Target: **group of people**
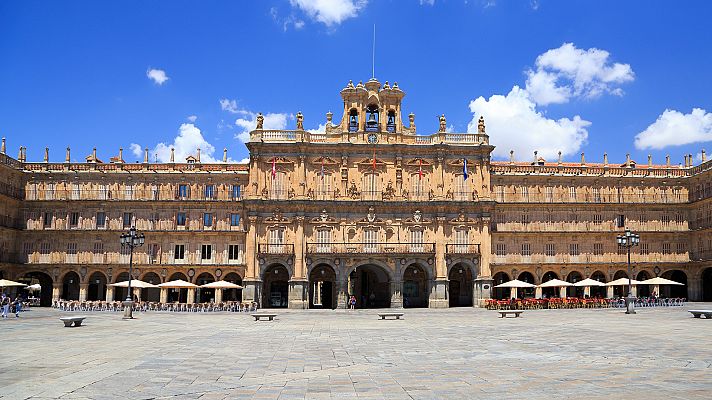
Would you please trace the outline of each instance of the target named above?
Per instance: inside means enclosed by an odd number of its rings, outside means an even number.
[[[2,309],[2,318],[7,320],[9,312],[11,312],[10,307],[13,306],[14,313],[16,318],[19,318],[19,315],[22,309],[22,303],[23,299],[19,294],[13,301],[10,296],[3,293],[0,299],[0,305]]]

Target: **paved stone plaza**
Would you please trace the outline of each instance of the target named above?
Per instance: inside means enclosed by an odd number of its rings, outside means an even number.
[[[693,303],[681,308],[641,309],[636,316],[627,316],[617,309],[554,310],[527,311],[522,318],[499,319],[495,311],[467,308],[440,310],[405,310],[405,320],[378,320],[374,311],[281,311],[274,322],[256,322],[247,314],[144,313],[132,321],[122,321],[120,313],[72,313],[88,315],[85,326],[66,329],[57,318],[65,312],[39,308],[23,314],[19,320],[0,321],[3,343],[0,353],[0,398],[5,399],[42,398],[83,399],[146,399],[301,398],[434,399],[496,398],[501,399],[603,398],[638,399],[709,399],[712,393],[712,320],[693,319],[686,309],[708,307],[712,304]]]

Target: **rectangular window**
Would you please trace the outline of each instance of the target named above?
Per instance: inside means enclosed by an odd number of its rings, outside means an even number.
[[[378,174],[374,173],[369,173],[364,175],[362,179],[363,186],[363,193],[362,195],[364,200],[381,200],[380,183],[380,178]]]
[[[186,213],[184,212],[180,212],[176,214],[176,225],[179,226],[185,226],[186,224]]]
[[[211,260],[212,258],[212,245],[207,244],[203,244],[201,247],[201,260]]]
[[[684,216],[681,214],[676,214],[675,216],[675,220],[676,224],[681,225],[684,223]]]
[[[331,252],[331,229],[318,229],[317,232],[317,252],[322,253],[326,253]]]
[[[596,187],[594,188],[593,189],[593,202],[598,203],[602,202],[601,201],[601,198],[600,189]]]
[[[410,252],[424,252],[424,234],[423,230],[415,229],[410,231]]]
[[[79,200],[81,196],[80,186],[78,183],[74,183],[72,186],[72,190],[71,199],[74,200]]]
[[[454,241],[455,239],[455,250],[454,248],[455,253],[465,253],[468,251],[469,241],[469,230],[463,229],[459,229],[454,232],[455,234]]]
[[[331,183],[332,179],[331,174],[325,174],[322,176],[320,172],[317,177],[317,185],[316,183],[317,191],[317,200],[325,200],[330,199],[330,195],[332,190],[331,187]]]
[[[670,225],[670,216],[666,214],[664,215],[662,215],[661,220],[662,225],[666,227]]]
[[[641,254],[642,254],[646,255],[650,253],[650,250],[649,243],[641,243]]]
[[[594,255],[603,255],[603,244],[601,243],[594,243],[593,246],[593,251]]]
[[[554,217],[553,213],[549,212],[548,211],[545,215],[545,221],[546,225],[551,226],[554,224]]]
[[[412,174],[410,180],[411,178],[411,193],[410,200],[426,200],[428,196],[426,190],[425,177],[421,178],[419,174]]]
[[[104,229],[106,226],[106,216],[105,212],[97,212],[96,217],[96,225],[97,229]]]
[[[237,262],[241,260],[242,249],[242,245],[236,244],[232,244],[228,246],[228,260],[230,261]]]
[[[554,243],[548,243],[546,244],[545,245],[545,255],[551,257],[556,256],[555,245]]]
[[[43,227],[46,228],[50,228],[52,224],[52,220],[53,214],[50,212],[44,212],[43,215]]]
[[[664,242],[662,245],[662,250],[663,254],[670,254],[671,252],[671,244],[668,242]]]
[[[625,227],[625,215],[621,214],[619,215],[618,215],[616,219],[617,225],[618,228],[622,228]]]
[[[576,187],[574,186],[570,186],[569,189],[569,201],[574,202],[578,201],[577,200]]]
[[[126,212],[124,213],[123,214],[123,218],[122,220],[124,229],[125,228],[129,228],[132,226],[133,214],[131,213]]]
[[[106,184],[100,184],[99,187],[98,199],[101,200],[107,200],[108,198],[108,189]]]
[[[470,200],[471,192],[469,188],[469,180],[464,180],[464,174],[455,176],[455,192],[453,198],[456,201],[465,201]]]
[[[41,243],[40,244],[40,254],[45,255],[46,255],[50,254],[51,248],[51,243],[47,242],[43,242]]]
[[[67,254],[72,255],[76,255],[77,253],[78,246],[77,243],[68,243],[67,246]]]
[[[269,253],[274,254],[282,254],[286,252],[285,245],[284,247],[285,239],[285,233],[284,229],[271,229],[269,233]]]
[[[125,186],[125,199],[128,200],[133,200],[134,189],[133,185],[130,184]]]
[[[184,200],[188,198],[189,194],[189,189],[187,184],[180,184],[178,188],[178,198]]]
[[[686,252],[686,248],[685,243],[681,242],[677,242],[679,243],[676,243],[676,253],[681,254],[682,254]]]
[[[287,184],[286,173],[280,172],[276,172],[273,177],[271,174],[271,188],[270,195],[271,199],[275,199],[282,200],[287,198]]]
[[[237,200],[241,199],[241,186],[236,184],[231,186],[231,194],[232,200]]]
[[[578,243],[570,243],[569,246],[569,255],[574,256],[578,256],[579,254],[579,248]]]
[[[523,211],[521,214],[520,219],[521,217],[520,222],[523,224],[527,224],[530,222],[529,213],[528,211]]]
[[[77,212],[71,212],[69,215],[69,224],[71,228],[75,228],[78,227],[79,223],[79,213]]]
[[[185,245],[181,244],[177,244],[176,246],[175,244],[174,255],[174,259],[177,260],[184,260],[185,258]]]
[[[529,193],[528,186],[522,186],[521,188],[522,200],[525,202],[529,202]]]
[[[594,214],[593,221],[594,224],[597,225],[601,225],[603,221],[603,218],[601,214]]]
[[[529,243],[522,243],[521,248],[521,253],[523,257],[530,257],[531,255],[531,244]]]
[[[238,227],[240,223],[240,214],[235,213],[231,213],[233,214],[230,214],[230,223],[231,227]]]
[[[25,255],[29,255],[33,253],[34,253],[34,247],[33,243],[29,242],[25,242],[24,244],[23,242],[23,252]]]
[[[501,257],[506,255],[506,244],[504,243],[497,243],[496,246],[496,255]]]
[[[546,202],[552,203],[554,200],[554,189],[552,186],[548,186],[547,185],[545,195],[546,193]]]
[[[378,230],[374,229],[368,229],[364,231],[364,252],[377,252],[378,248]]]
[[[204,194],[206,200],[211,200],[215,199],[215,185],[211,184],[209,185],[205,185]]]
[[[55,197],[55,184],[53,183],[48,183],[45,195],[45,199],[48,200],[53,200]]]
[[[209,213],[204,213],[203,218],[203,225],[205,228],[209,228],[213,226],[213,214]]]

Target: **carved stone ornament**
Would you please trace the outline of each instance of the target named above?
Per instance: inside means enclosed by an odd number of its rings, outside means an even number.
[[[322,222],[326,222],[328,218],[328,214],[326,210],[327,209],[323,209],[320,215],[321,220]]]
[[[367,218],[368,222],[372,223],[374,222],[376,218],[375,214],[374,209],[373,207],[369,207]]]
[[[420,210],[416,210],[414,213],[413,218],[416,223],[420,223],[422,219],[422,214]]]

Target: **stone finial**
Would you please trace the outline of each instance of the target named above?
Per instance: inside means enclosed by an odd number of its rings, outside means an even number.
[[[174,163],[175,156],[175,152],[174,147],[171,147],[170,160],[171,163]]]
[[[693,155],[691,154],[689,154],[689,166],[692,167],[694,162]]]
[[[627,153],[626,156],[626,166],[630,166],[631,164],[631,160],[630,153]]]
[[[609,165],[608,164],[608,157],[607,152],[604,152],[604,154],[603,161],[605,166]]]
[[[538,151],[536,150],[534,150],[534,161],[533,159],[534,164],[537,164],[538,160]]]
[[[49,148],[47,147],[45,147],[44,158],[44,160],[42,160],[46,163],[49,162]]]
[[[301,111],[297,111],[299,112],[296,115],[296,129],[299,130],[304,130],[303,122],[304,118],[304,117]]]
[[[256,118],[256,130],[260,130],[263,129],[264,117],[261,112],[259,112]]]
[[[560,151],[558,151],[558,164],[561,165],[562,163],[562,152]]]
[[[17,161],[23,161],[22,158],[23,152],[23,148],[24,147],[20,146],[17,159],[19,160]]]
[[[2,137],[0,147],[0,154],[6,154],[6,138],[4,137]]]
[[[149,161],[149,151],[148,147],[145,147],[144,150],[144,158],[143,162],[146,163],[150,162]]]
[[[199,146],[197,149],[196,162],[200,163],[201,150]]]
[[[478,133],[481,134],[485,134],[485,125],[484,116],[483,118],[482,114],[478,120]]]
[[[669,167],[670,167],[670,158],[669,154],[667,155],[666,156],[666,166]]]
[[[514,150],[510,150],[510,164],[514,164]]]
[[[331,126],[332,124],[333,113],[330,111],[329,110],[326,114],[327,124],[327,126]]]
[[[93,160],[93,162],[97,162],[98,160],[97,156],[96,147],[94,147],[93,150],[92,154]]]
[[[446,118],[444,114],[442,114],[439,118],[439,132],[446,132],[447,126]]]
[[[66,163],[70,163],[71,160],[70,155],[70,148],[69,145],[66,149],[66,153],[65,160]]]
[[[119,162],[123,162],[123,149],[121,146],[119,149],[118,160]]]
[[[686,167],[688,166],[688,156],[686,153],[684,156],[684,161],[683,166]]]
[[[702,149],[701,152],[701,160],[703,163],[707,161],[706,154],[706,153],[705,149]]]
[[[650,153],[648,156],[648,166],[651,167],[652,167],[653,163],[652,160],[652,156]]]
[[[584,152],[582,152],[581,155],[581,165],[585,165],[585,159]]]
[[[411,112],[408,116],[409,118],[409,128],[411,128],[411,129],[415,127],[415,123],[414,122],[415,118],[415,114]]]
[[[227,163],[227,148],[224,148],[223,153],[223,162]]]

